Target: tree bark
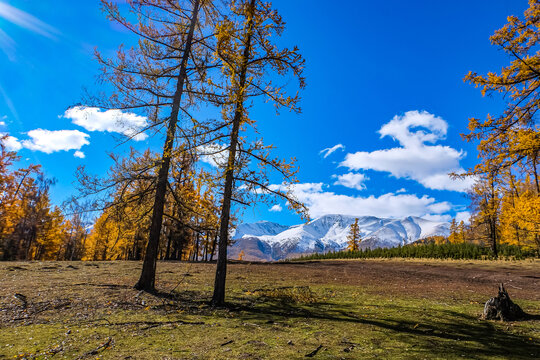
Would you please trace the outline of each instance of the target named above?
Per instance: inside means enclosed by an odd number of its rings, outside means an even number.
[[[250,15],[246,26],[247,30],[245,40],[245,46],[242,57],[242,66],[239,76],[239,85],[238,90],[240,93],[237,99],[233,122],[233,126],[230,140],[228,160],[225,175],[224,191],[220,223],[217,263],[213,297],[211,302],[212,306],[223,306],[225,303],[225,291],[227,264],[227,252],[231,202],[234,185],[234,177],[236,162],[236,153],[238,144],[239,132],[244,110],[243,106],[244,100],[244,95],[249,57],[251,50],[251,43],[254,24],[253,18],[255,10],[255,4],[256,0],[251,0],[250,5]]]
[[[490,299],[485,303],[484,311],[481,317],[485,320],[494,320],[509,321],[518,320],[526,317],[525,312],[516,304],[511,300],[507,292],[504,288],[503,284],[500,284],[499,289],[498,296]]]
[[[139,280],[135,286],[136,289],[151,292],[155,291],[155,279],[156,267],[162,224],[165,200],[170,164],[172,153],[181,100],[183,92],[189,55],[193,41],[193,36],[199,14],[200,0],[194,0],[193,9],[189,30],[181,62],[180,72],[178,76],[177,86],[173,101],[173,103],[164,145],[160,169],[159,169],[153,209],[152,219],[147,247],[143,264],[142,272]]]

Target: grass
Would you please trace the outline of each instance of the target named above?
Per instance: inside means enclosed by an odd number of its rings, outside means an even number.
[[[510,359],[530,359],[540,357],[540,305],[537,261],[517,262],[508,265],[455,261],[367,261],[310,262],[289,264],[258,264],[240,263],[229,265],[227,309],[214,309],[206,305],[211,296],[214,268],[213,264],[160,263],[158,269],[159,293],[152,295],[132,289],[142,265],[135,262],[63,263],[0,263],[0,358],[111,359],[299,359],[318,350],[312,357],[319,359]],[[500,279],[515,287],[508,289],[514,300],[534,317],[526,321],[507,323],[478,320],[484,302],[496,293],[496,282]],[[12,296],[16,293],[25,294],[28,304],[25,310],[21,301]]]

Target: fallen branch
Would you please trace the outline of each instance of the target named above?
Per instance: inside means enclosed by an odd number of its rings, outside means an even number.
[[[108,337],[106,342],[101,344],[96,348],[88,352],[87,352],[80,356],[75,359],[79,360],[89,356],[96,355],[102,350],[106,349],[113,344],[113,340],[112,337]]]
[[[202,322],[192,322],[180,320],[175,320],[177,321],[165,321],[161,322],[157,321],[138,321],[118,323],[110,323],[111,326],[115,326],[138,325],[149,325],[146,327],[142,329],[144,330],[160,326],[176,324],[181,325],[203,325],[206,323]]]
[[[314,357],[323,347],[323,346],[321,343],[315,350],[310,353],[305,355],[305,357]]]

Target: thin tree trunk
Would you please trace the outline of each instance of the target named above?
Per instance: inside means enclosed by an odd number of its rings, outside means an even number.
[[[213,259],[217,245],[217,241],[218,237],[217,233],[216,233],[212,242],[212,248],[210,256],[210,262],[214,261],[213,260]]]
[[[198,18],[200,0],[194,0],[192,17],[181,63],[180,72],[178,78],[177,86],[174,98],[162,155],[161,165],[159,170],[153,209],[152,220],[150,230],[148,243],[144,259],[142,272],[139,280],[135,286],[136,289],[151,292],[155,291],[155,281],[156,265],[160,239],[168,176],[180,106],[182,96],[184,88],[184,83],[189,55],[193,41],[193,36]]]
[[[240,127],[243,115],[243,110],[244,95],[249,57],[251,50],[251,41],[254,24],[253,19],[255,7],[255,0],[251,0],[250,7],[251,16],[248,17],[247,30],[245,41],[245,46],[242,58],[242,66],[240,74],[238,91],[240,91],[236,105],[231,136],[227,166],[225,176],[224,192],[220,222],[218,253],[213,297],[211,303],[214,306],[223,306],[225,302],[225,291],[227,264],[227,252],[231,202],[234,182],[234,177],[236,161],[236,156]]]

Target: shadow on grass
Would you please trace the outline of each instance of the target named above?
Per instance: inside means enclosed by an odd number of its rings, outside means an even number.
[[[381,311],[377,317],[372,316],[368,318],[362,317],[342,305],[337,305],[326,303],[305,304],[301,305],[282,302],[266,301],[255,306],[248,306],[240,304],[231,304],[231,309],[242,313],[247,319],[272,321],[295,318],[302,319],[310,318],[335,322],[346,322],[353,326],[359,326],[368,325],[389,331],[388,335],[395,340],[413,347],[426,349],[431,354],[447,358],[450,353],[456,356],[465,356],[470,359],[500,356],[518,359],[540,358],[540,344],[527,337],[511,333],[497,328],[493,322],[479,320],[478,318],[452,310],[436,310],[428,317],[424,316],[421,320],[414,317],[419,309],[391,304],[392,310],[386,305],[379,307]],[[540,316],[532,315],[533,319],[538,320]],[[386,317],[385,312],[390,316]]]
[[[358,308],[329,302],[301,303],[290,302],[279,299],[258,298],[254,299],[238,296],[226,305],[225,311],[235,313],[235,317],[243,321],[258,321],[269,324],[296,319],[311,319],[350,324],[351,333],[364,333],[366,328],[355,330],[355,326],[367,326],[384,332],[394,345],[398,343],[400,347],[409,347],[425,356],[445,358],[462,357],[473,359],[500,357],[516,359],[540,358],[540,343],[536,340],[504,330],[496,322],[478,320],[478,318],[453,310],[433,310],[431,314],[425,313],[418,317],[420,308],[390,304],[376,305],[379,312],[375,315],[362,316]],[[195,292],[180,292],[174,293],[158,293],[154,295],[170,300],[174,300],[186,309],[196,309],[199,314],[206,312],[206,315],[221,316],[202,299],[209,299],[210,294]],[[374,345],[384,348],[385,343],[373,338]],[[536,321],[540,320],[540,316],[532,314],[529,320]],[[328,333],[329,336],[342,336],[337,334]],[[325,330],[325,324],[321,324],[321,330]],[[358,304],[362,306],[371,306],[368,304]]]

